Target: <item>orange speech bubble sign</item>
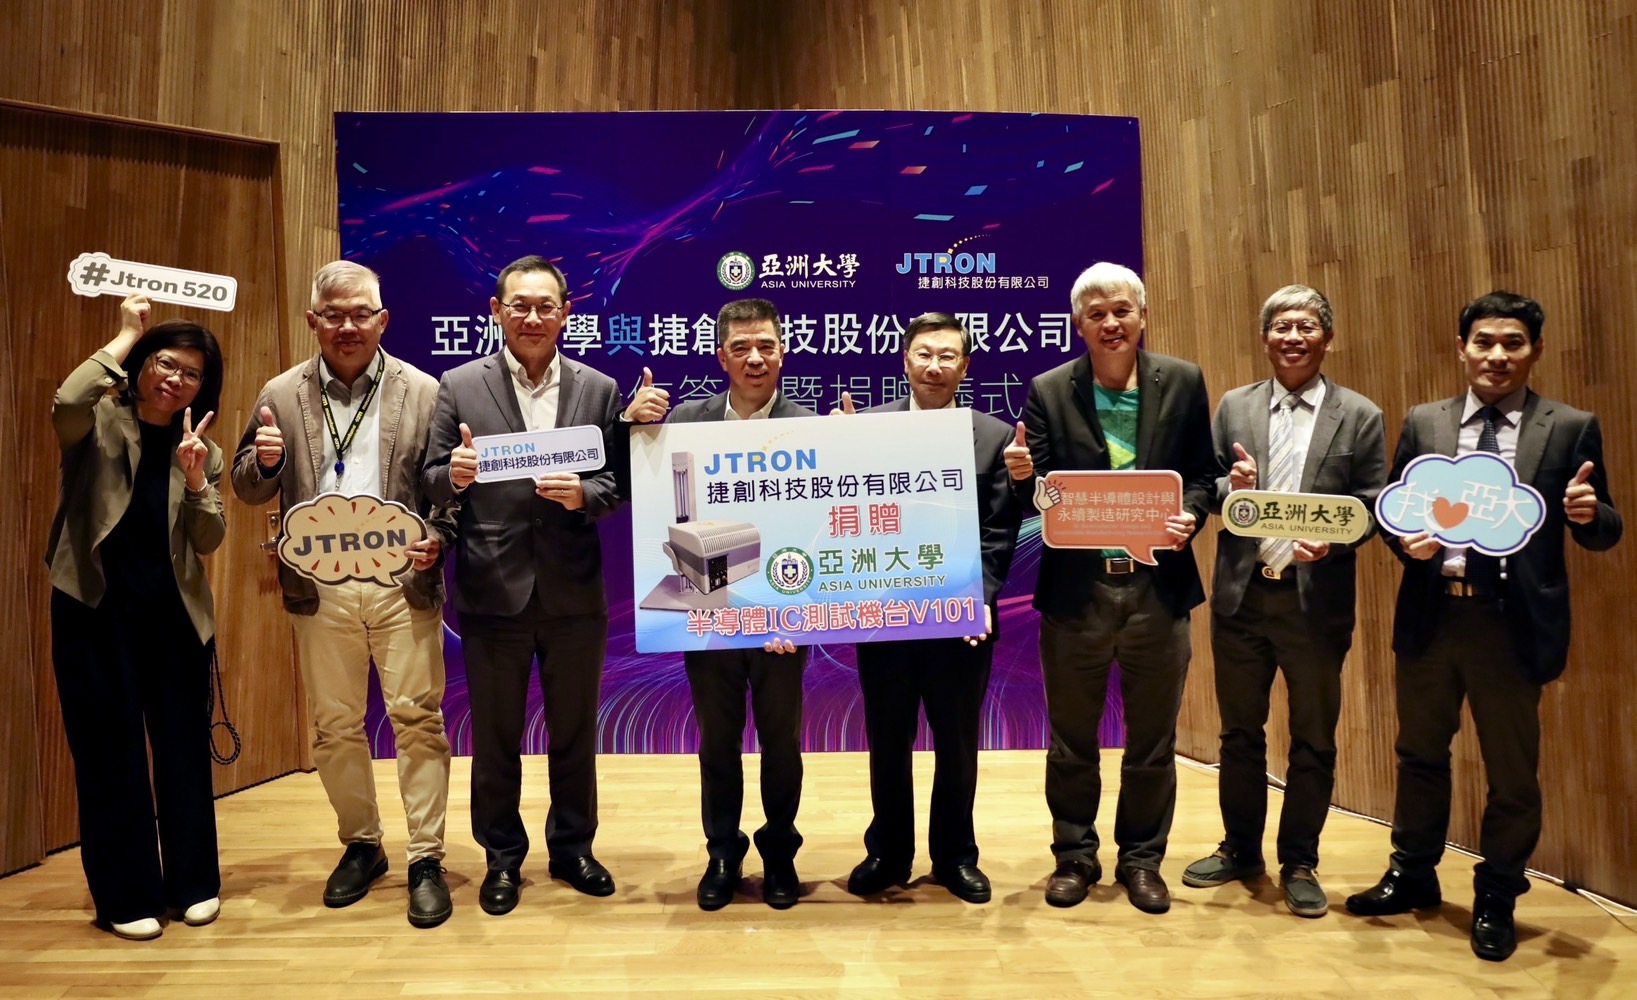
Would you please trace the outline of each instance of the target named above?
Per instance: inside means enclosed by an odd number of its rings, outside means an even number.
[[[409,568],[413,560],[406,547],[427,537],[426,526],[419,516],[401,504],[365,494],[350,496],[328,492],[289,509],[285,516],[278,553],[281,560],[301,575],[321,583],[335,584],[350,580],[372,580],[384,586],[395,586],[397,576]]]
[[[1051,472],[1036,483],[1036,507],[1041,511],[1042,540],[1053,548],[1098,549],[1124,549],[1135,561],[1155,566],[1154,550],[1170,550],[1174,540],[1165,527],[1165,518],[1182,513],[1182,478],[1173,470]]]

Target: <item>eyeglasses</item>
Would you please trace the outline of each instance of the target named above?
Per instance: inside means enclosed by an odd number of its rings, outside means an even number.
[[[183,366],[165,355],[156,354],[150,356],[155,370],[164,380],[179,375],[184,383],[189,386],[196,387],[201,386],[203,375],[201,371]]]
[[[541,321],[547,321],[558,318],[562,314],[563,306],[548,302],[536,304],[529,304],[518,300],[502,306],[513,319],[527,319],[531,313],[537,312]]]
[[[358,328],[368,324],[386,310],[380,309],[359,308],[348,312],[343,312],[327,309],[317,314],[318,319],[326,326],[339,327],[343,325],[349,320]]]
[[[1268,329],[1273,335],[1284,336],[1294,331],[1298,332],[1305,337],[1311,337],[1319,335],[1322,331],[1322,327],[1318,324],[1311,321],[1292,322],[1283,321],[1272,324]]]
[[[911,357],[914,362],[923,367],[928,366],[935,360],[942,366],[952,367],[960,362],[962,356],[952,351],[946,351],[935,354],[925,349],[917,349],[911,353]]]

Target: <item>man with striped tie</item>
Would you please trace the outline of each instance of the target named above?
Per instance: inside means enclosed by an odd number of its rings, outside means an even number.
[[[1284,673],[1289,697],[1290,748],[1283,805],[1277,835],[1277,856],[1285,904],[1296,916],[1319,917],[1327,912],[1329,900],[1317,881],[1318,844],[1333,789],[1342,669],[1355,625],[1355,544],[1308,540],[1247,538],[1220,531],[1211,598],[1211,637],[1222,738],[1219,802],[1226,835],[1217,851],[1185,868],[1183,884],[1207,888],[1260,875],[1265,869],[1262,846],[1267,813],[1266,736],[1270,691],[1277,673]],[[1222,398],[1213,423],[1213,442],[1224,475],[1217,479],[1214,508],[1234,489],[1255,489],[1353,496],[1370,508],[1385,483],[1386,461],[1382,412],[1372,401],[1322,376],[1320,369],[1334,334],[1332,306],[1319,291],[1294,284],[1274,291],[1261,309],[1261,339],[1273,377],[1233,390]]]
[[[1440,906],[1442,899],[1436,868],[1445,847],[1451,800],[1450,748],[1466,701],[1478,735],[1488,788],[1478,847],[1470,944],[1478,958],[1502,962],[1515,951],[1514,900],[1529,888],[1526,865],[1541,833],[1542,807],[1538,774],[1540,727],[1538,711],[1542,688],[1565,671],[1571,632],[1569,590],[1564,554],[1565,534],[1592,552],[1609,549],[1620,540],[1624,525],[1609,496],[1597,416],[1531,392],[1527,380],[1543,349],[1543,310],[1533,299],[1499,290],[1469,302],[1461,314],[1457,346],[1469,387],[1456,397],[1415,406],[1406,416],[1389,481],[1397,481],[1413,458],[1430,454],[1455,457],[1481,451],[1500,455],[1545,501],[1544,521],[1521,549],[1500,559],[1463,547],[1445,547],[1429,533],[1383,538],[1404,566],[1394,618],[1398,769],[1389,868],[1376,885],[1347,899],[1347,910],[1361,916],[1381,916]]]
[[[1147,316],[1143,283],[1131,269],[1102,261],[1080,273],[1071,291],[1074,320],[1088,353],[1036,377],[1030,384],[1025,413],[1026,439],[1036,478],[1057,470],[1175,470],[1183,480],[1182,510],[1165,521],[1173,547],[1154,553],[1156,565],[1139,563],[1122,550],[1043,549],[1034,603],[1040,614],[1040,652],[1050,728],[1045,791],[1053,823],[1054,871],[1045,890],[1048,904],[1067,907],[1079,904],[1102,875],[1096,821],[1101,789],[1099,728],[1112,666],[1118,659],[1126,735],[1114,837],[1118,847],[1115,875],[1134,907],[1156,914],[1169,909],[1170,893],[1160,873],[1176,802],[1175,726],[1191,650],[1188,614],[1205,599],[1190,541],[1207,515],[1218,469],[1210,446],[1209,403],[1199,366],[1140,349]],[[1033,478],[1017,483],[1032,495]]]

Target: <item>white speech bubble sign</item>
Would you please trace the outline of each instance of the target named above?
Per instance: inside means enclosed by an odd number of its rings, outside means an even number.
[[[521,479],[534,479],[543,474],[593,471],[603,468],[608,458],[601,429],[593,424],[569,427],[473,437],[473,445],[478,455],[477,482],[483,483]]]
[[[413,565],[406,547],[427,537],[425,521],[402,504],[365,494],[351,496],[328,492],[290,508],[285,515],[278,553],[281,560],[300,575],[321,583],[336,584],[352,580],[372,580],[384,586],[395,586],[397,576]]]
[[[74,294],[84,296],[144,294],[151,300],[224,312],[232,311],[236,301],[237,279],[228,276],[116,259],[102,252],[89,252],[78,255],[69,266],[67,277]]]

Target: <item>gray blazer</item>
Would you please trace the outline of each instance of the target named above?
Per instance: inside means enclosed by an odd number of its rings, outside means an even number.
[[[1317,412],[1299,483],[1299,492],[1353,496],[1373,512],[1375,499],[1387,482],[1383,412],[1369,399],[1327,379],[1323,402]],[[1211,429],[1217,461],[1223,470],[1216,484],[1212,511],[1218,512],[1231,489],[1226,471],[1236,460],[1231,446],[1238,441],[1255,460],[1259,471],[1269,469],[1269,416],[1275,382],[1270,379],[1234,389],[1221,398]],[[1331,543],[1329,555],[1313,563],[1294,563],[1302,610],[1319,629],[1352,629],[1355,618],[1355,550],[1368,536],[1353,545]],[[1258,539],[1236,536],[1225,529],[1219,531],[1211,601],[1212,612],[1230,617],[1237,612],[1250,577],[1257,571]],[[1370,533],[1376,531],[1372,515]]]
[[[530,480],[472,484],[457,497],[449,479],[450,453],[461,442],[459,424],[466,423],[474,436],[526,431],[504,355],[496,353],[445,372],[440,381],[421,484],[434,504],[456,504],[455,606],[461,614],[509,616],[522,612],[539,583],[540,602],[552,616],[606,614],[600,541],[595,522],[615,510],[629,496],[629,426],[619,422],[621,395],[614,380],[579,362],[561,356],[557,427],[592,425],[602,428],[608,460],[598,472],[581,474],[585,505],[577,511],[538,496]]]
[[[127,374],[112,356],[100,350],[76,368],[60,386],[53,400],[52,422],[61,450],[61,490],[47,546],[50,585],[90,607],[98,607],[107,587],[99,546],[126,513],[140,457],[140,434],[134,408],[108,391],[126,386]],[[196,498],[185,489],[185,476],[172,454],[169,490],[170,550],[180,596],[202,644],[214,635],[213,600],[201,557],[214,551],[225,538],[225,520],[217,485],[224,467],[221,449],[206,437],[206,494]]]
[[[284,509],[314,498],[320,480],[327,429],[320,400],[319,359],[318,354],[267,381],[259,394],[235,453],[231,480],[236,496],[248,504],[261,505],[278,496]],[[376,403],[380,408],[380,447],[382,499],[395,501],[420,514],[446,547],[454,538],[452,512],[446,509],[433,511],[420,490],[420,476],[425,456],[437,384],[431,376],[383,351],[385,368]],[[439,608],[445,599],[441,556],[439,564],[423,572],[408,568],[399,578],[408,604],[419,609]],[[256,460],[254,442],[263,405],[271,409],[284,437],[284,458],[276,470],[263,470]],[[314,583],[281,562],[279,572],[285,609],[294,614],[314,615],[320,603]]]
[[[1559,676],[1565,668],[1571,634],[1569,588],[1564,558],[1564,529],[1584,548],[1595,551],[1610,549],[1623,534],[1623,521],[1608,492],[1599,423],[1595,415],[1528,391],[1520,422],[1515,465],[1519,481],[1533,486],[1545,500],[1545,522],[1521,550],[1506,558],[1507,574],[1504,584],[1505,618],[1521,663],[1534,681],[1544,684]],[[1383,538],[1404,566],[1394,620],[1393,649],[1400,654],[1420,653],[1431,642],[1442,606],[1442,559],[1416,560],[1405,555],[1398,537],[1388,534]],[[1410,461],[1423,454],[1455,456],[1465,393],[1453,398],[1415,406],[1407,415],[1395,453],[1390,481],[1397,481]],[[1572,524],[1564,515],[1562,499],[1570,481],[1585,460],[1595,464],[1589,481],[1599,500],[1596,517],[1587,525]]]

